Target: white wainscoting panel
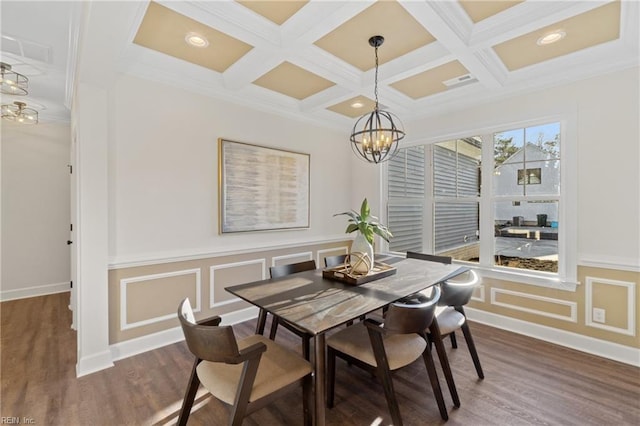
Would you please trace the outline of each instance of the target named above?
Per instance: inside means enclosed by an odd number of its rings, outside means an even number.
[[[636,284],[632,282],[607,279],[591,277],[586,277],[585,284],[585,324],[588,326],[635,337],[636,333],[636,314],[635,310],[636,290]],[[627,290],[627,328],[616,327],[600,323],[594,322],[592,317],[593,307],[593,287],[594,283],[615,286],[625,287]]]
[[[242,267],[247,265],[258,264],[261,266],[262,275],[261,279],[266,279],[265,271],[266,259],[263,258],[257,259],[239,262],[216,265],[210,267],[209,282],[209,308],[213,308],[236,302],[242,299],[235,297],[230,299],[216,302],[214,288],[215,290],[215,271],[218,270]]]
[[[120,326],[121,330],[125,330],[150,324],[162,321],[176,317],[176,313],[172,312],[164,315],[140,321],[129,323],[127,317],[127,286],[132,283],[185,275],[195,275],[194,284],[196,288],[196,304],[193,310],[198,313],[201,309],[201,270],[198,268],[149,275],[141,276],[131,277],[120,280]]]
[[[538,315],[570,322],[577,322],[577,303],[564,300],[557,299],[504,289],[492,288],[491,291],[491,304]],[[535,300],[566,306],[570,307],[570,315],[566,316],[548,312],[502,302],[498,302],[496,299],[496,294],[505,294]]]

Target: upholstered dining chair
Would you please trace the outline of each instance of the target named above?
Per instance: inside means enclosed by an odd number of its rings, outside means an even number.
[[[463,306],[469,302],[473,294],[474,289],[480,283],[476,271],[470,270],[464,273],[442,283],[442,294],[436,314],[438,328],[442,337],[449,335],[453,348],[457,348],[457,342],[455,336],[455,332],[461,329],[466,341],[477,373],[479,378],[483,379],[484,375],[470,329],[468,324]],[[448,264],[452,263],[451,257],[432,255],[414,252],[407,252],[407,258],[414,258],[418,259],[438,262]]]
[[[292,351],[283,347],[261,335],[254,335],[238,341],[231,326],[220,326],[221,318],[217,316],[196,322],[189,300],[185,298],[178,307],[178,315],[188,348],[195,356],[195,360],[179,416],[178,425],[182,426],[186,425],[200,382],[215,397],[230,407],[229,425],[241,425],[246,416],[299,387],[303,388],[303,416],[305,425],[311,425],[311,415],[310,406],[312,367],[310,363]]]
[[[466,272],[450,279],[442,283],[442,295],[438,304],[439,306],[436,312],[437,323],[441,336],[453,336],[456,331],[461,329],[463,334],[475,368],[479,378],[484,380],[484,374],[466,316],[464,309],[464,305],[468,304],[479,281],[478,274],[471,269]],[[454,337],[452,341],[453,348],[458,348]]]
[[[417,252],[407,251],[405,256],[408,258],[413,258],[421,260],[431,261],[446,264],[452,264],[452,257],[446,256],[434,255],[421,253]],[[456,338],[455,331],[449,334],[451,343],[454,348],[457,348],[457,343]],[[436,311],[437,316],[438,311]]]
[[[271,326],[269,338],[274,341],[275,339],[278,327],[280,325],[297,335],[302,339],[302,352],[305,359],[310,360],[310,341],[313,336],[312,336],[305,331],[286,321],[282,320],[277,317],[273,316]],[[273,266],[269,269],[271,278],[278,278],[290,275],[296,273],[316,269],[316,264],[314,260],[310,260],[297,263]],[[258,323],[260,324],[261,317],[263,314],[266,321],[266,310],[260,310]],[[261,330],[256,334],[263,334],[264,328],[264,319],[263,321]]]
[[[336,357],[343,358],[348,362],[376,374],[382,382],[393,424],[398,426],[403,424],[390,372],[406,366],[419,358],[423,358],[441,416],[444,420],[448,420],[448,415],[425,331],[431,324],[440,295],[440,290],[436,287],[429,298],[418,293],[411,298],[390,305],[383,323],[368,319],[350,327],[345,328],[327,338],[327,405],[331,408],[334,404]]]

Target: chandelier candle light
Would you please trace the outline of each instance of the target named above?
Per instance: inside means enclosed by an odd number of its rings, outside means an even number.
[[[401,127],[400,119],[389,111],[379,109],[378,94],[378,48],[384,43],[384,37],[379,35],[369,38],[369,44],[375,48],[375,106],[373,111],[360,117],[355,124],[350,137],[352,149],[362,158],[371,163],[380,163],[389,160],[397,153],[399,141],[404,138],[405,134]],[[400,123],[400,127],[397,126],[394,120]]]

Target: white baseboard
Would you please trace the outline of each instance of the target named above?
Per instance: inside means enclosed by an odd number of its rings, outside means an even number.
[[[0,301],[4,302],[5,301],[21,299],[52,294],[66,292],[70,292],[70,282],[65,282],[61,283],[51,284],[46,285],[36,286],[19,289],[0,291]]]
[[[148,351],[178,342],[184,340],[184,336],[181,327],[174,328],[132,339],[111,345],[110,350],[112,360],[116,361]],[[258,316],[258,308],[254,307],[250,307],[245,309],[222,315],[222,325],[231,325],[255,318]]]
[[[111,355],[110,351],[107,350],[90,356],[81,357],[76,365],[76,377],[80,377],[102,370],[109,368],[114,366]]]
[[[516,319],[476,309],[465,306],[465,311],[470,320],[491,326],[542,340],[620,362],[640,367],[640,349],[622,345],[562,330]]]
[[[140,337],[132,339],[122,342],[110,345],[111,354],[113,361],[119,360],[145,352],[178,342],[185,339],[181,327],[175,327],[170,329]]]

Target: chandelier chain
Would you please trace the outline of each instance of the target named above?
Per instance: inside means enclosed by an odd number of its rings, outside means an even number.
[[[375,110],[379,110],[378,95],[378,47],[376,44],[375,49],[375,76],[374,85],[375,105]]]

